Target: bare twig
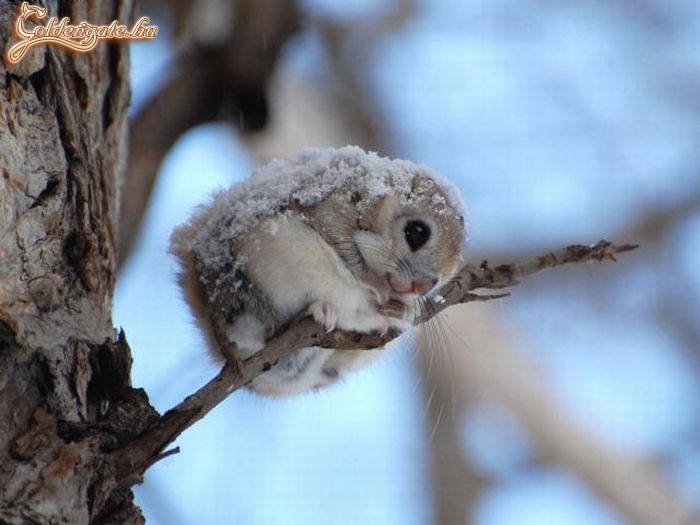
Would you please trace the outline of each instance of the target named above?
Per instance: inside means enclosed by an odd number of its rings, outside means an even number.
[[[520,284],[519,279],[523,278],[545,269],[572,263],[578,263],[607,260],[616,261],[615,255],[635,249],[637,245],[614,245],[608,241],[602,240],[592,246],[572,245],[525,262],[516,264],[503,264],[491,269],[487,261],[483,261],[478,267],[467,265],[463,268],[459,275],[444,287],[434,301],[429,302],[426,306],[425,311],[426,316],[419,321],[424,322],[450,305],[468,302],[476,300],[483,300],[483,296],[467,293],[472,290],[482,288],[497,289],[511,287]]]
[[[374,334],[362,334],[339,331],[324,333],[310,316],[292,322],[271,339],[262,350],[241,363],[233,362],[227,363],[215,378],[161,417],[150,429],[124,447],[113,453],[119,479],[131,480],[142,473],[164,449],[186,429],[200,419],[232,393],[275,365],[279,359],[297,349],[313,346],[337,349],[374,349],[384,346],[398,336],[398,332],[390,332],[384,335]],[[492,269],[486,262],[478,266],[466,265],[457,277],[444,287],[420,320],[416,323],[423,323],[449,306],[473,301],[482,298],[469,292],[478,288],[503,288],[519,284],[519,279],[545,269],[572,263],[580,263],[592,261],[615,260],[613,255],[634,249],[631,245],[616,246],[607,241],[601,241],[592,247],[573,245],[524,263],[503,265]]]

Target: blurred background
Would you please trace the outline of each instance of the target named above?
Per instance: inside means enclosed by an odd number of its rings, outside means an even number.
[[[287,400],[266,400],[240,390],[177,440],[182,452],[155,464],[135,494],[150,524],[533,524],[588,525],[697,523],[690,513],[700,509],[700,82],[700,4],[694,1],[612,0],[354,0],[242,0],[150,1],[140,7],[160,29],[156,40],[132,45],[131,157],[124,192],[121,271],[115,299],[115,325],[124,327],[134,355],[133,384],[145,388],[158,411],[166,411],[217,373],[174,282],[175,262],[167,253],[169,232],[215,189],[243,180],[255,167],[274,157],[290,156],[303,147],[353,144],[430,166],[458,184],[468,205],[470,261],[516,262],[574,243],[593,243],[602,238],[642,245],[618,262],[558,269],[529,278],[508,299],[453,308],[430,332],[405,335],[380,363],[331,389]]]

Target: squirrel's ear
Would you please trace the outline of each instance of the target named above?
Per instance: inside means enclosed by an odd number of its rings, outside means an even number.
[[[378,234],[364,230],[358,230],[353,235],[353,239],[359,250],[365,263],[373,270],[383,274],[393,268],[391,261],[388,254],[391,253],[386,245],[386,241]]]

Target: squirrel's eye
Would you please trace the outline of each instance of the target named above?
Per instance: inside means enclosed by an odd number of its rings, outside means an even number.
[[[407,223],[404,230],[406,241],[412,251],[415,251],[424,245],[429,240],[431,233],[429,226],[424,222],[417,220],[412,220]]]

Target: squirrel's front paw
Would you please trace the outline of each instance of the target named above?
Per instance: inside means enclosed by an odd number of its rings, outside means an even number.
[[[378,307],[377,312],[384,317],[390,326],[404,330],[415,323],[415,306],[411,304],[407,304],[401,301],[395,299],[391,299]]]
[[[399,300],[391,299],[377,307],[377,310],[381,315],[392,318],[397,319],[403,319],[406,314],[407,309],[407,305]]]
[[[331,303],[321,300],[317,300],[310,304],[308,310],[315,320],[325,328],[327,333],[331,331],[336,327],[337,315],[335,307]]]

